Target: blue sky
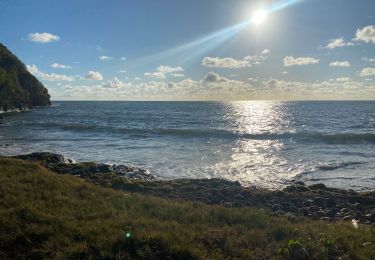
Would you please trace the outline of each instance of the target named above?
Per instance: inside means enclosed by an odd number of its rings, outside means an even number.
[[[47,86],[54,100],[86,99],[91,100],[229,100],[264,99],[375,99],[375,0],[284,0],[278,1],[226,0],[159,0],[115,1],[111,0],[69,1],[36,0],[30,1],[12,0],[0,0],[0,41],[28,65],[29,70]],[[266,16],[264,22],[257,24],[253,14],[260,9]]]

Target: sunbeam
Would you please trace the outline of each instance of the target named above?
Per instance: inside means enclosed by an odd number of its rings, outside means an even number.
[[[181,45],[149,56],[143,57],[135,61],[133,65],[137,66],[180,55],[181,59],[181,64],[184,64],[190,61],[195,57],[199,56],[211,50],[230,39],[239,32],[248,26],[252,24],[257,25],[263,23],[266,18],[269,14],[280,10],[294,4],[304,1],[305,0],[282,0],[271,6],[269,9],[258,9],[250,19],[224,29],[220,30],[198,39]],[[192,50],[197,49],[194,51]]]

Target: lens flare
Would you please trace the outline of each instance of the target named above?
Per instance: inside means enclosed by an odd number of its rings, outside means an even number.
[[[255,24],[260,24],[264,22],[266,20],[267,16],[267,12],[264,10],[260,9],[256,11],[255,11],[252,17],[251,21]]]

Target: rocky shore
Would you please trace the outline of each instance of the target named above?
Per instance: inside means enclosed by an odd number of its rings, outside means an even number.
[[[375,225],[375,192],[365,192],[361,193],[350,190],[344,190],[326,187],[324,184],[306,185],[302,182],[297,182],[281,190],[275,191],[262,189],[255,187],[243,187],[237,182],[233,182],[220,179],[180,179],[167,181],[158,179],[146,170],[132,166],[99,164],[92,162],[83,162],[77,163],[58,154],[46,153],[34,153],[25,155],[13,156],[12,158],[39,162],[45,167],[58,174],[70,174],[99,185],[136,193],[140,193],[165,198],[198,201],[210,204],[217,204],[229,207],[243,207],[247,206],[258,207],[271,211],[274,215],[287,217],[292,221],[298,222],[302,218],[320,219],[326,221],[355,220],[361,224]]]

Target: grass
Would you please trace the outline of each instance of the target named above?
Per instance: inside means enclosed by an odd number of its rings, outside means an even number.
[[[159,199],[155,197],[128,193],[94,185],[72,176],[54,174],[36,163],[7,159],[0,159],[0,258],[13,258],[130,259],[303,259],[339,259],[372,259],[375,255],[375,227],[361,226],[358,230],[353,228],[350,222],[330,223],[320,221],[302,220],[296,223],[291,223],[285,218],[272,216],[269,212],[260,209],[247,207],[229,208],[188,201]],[[366,242],[372,243],[363,247]]]

